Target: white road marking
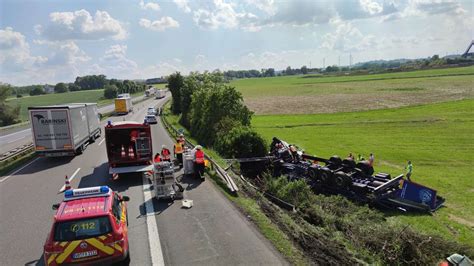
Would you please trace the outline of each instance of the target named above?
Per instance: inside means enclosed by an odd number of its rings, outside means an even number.
[[[146,220],[148,233],[148,237],[151,257],[152,261],[152,265],[156,266],[158,265],[160,266],[165,265],[164,262],[160,240],[155,216],[154,215],[146,215]],[[150,185],[146,176],[143,173],[143,188],[145,207],[145,213],[155,213],[153,203],[153,199],[150,190]]]
[[[9,135],[0,136],[0,139],[6,138],[11,136],[16,135],[23,132],[30,131],[31,133],[31,128],[30,128],[16,132],[8,134]]]
[[[72,174],[68,180],[70,183],[73,179],[77,174],[80,170],[82,168],[77,168],[75,172]],[[64,191],[65,189],[65,185],[63,185],[59,191],[60,193]]]
[[[105,140],[105,138],[101,140],[98,145],[100,146]]]
[[[14,175],[18,172],[30,165],[39,159],[39,158],[40,157],[36,158],[27,164],[20,168],[16,170],[8,176],[7,176],[0,180],[0,184],[1,183],[5,181],[9,178]]]
[[[22,136],[24,137],[20,137],[15,139],[8,142],[7,141],[8,144],[11,143],[15,142],[26,137],[27,136]]]

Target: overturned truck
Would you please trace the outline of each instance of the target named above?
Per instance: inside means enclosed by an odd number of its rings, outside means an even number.
[[[414,210],[432,212],[441,207],[444,202],[444,198],[438,196],[436,190],[427,187],[405,179],[403,174],[392,178],[390,174],[384,173],[374,173],[373,167],[366,161],[357,162],[351,158],[342,159],[337,156],[333,156],[328,159],[305,154],[294,146],[274,137],[270,149],[271,154],[268,158],[271,162],[274,176],[286,175],[291,181],[303,179],[315,193],[337,194],[342,195],[355,201],[384,208],[397,209],[404,211]],[[249,161],[241,162],[241,168],[249,167]]]

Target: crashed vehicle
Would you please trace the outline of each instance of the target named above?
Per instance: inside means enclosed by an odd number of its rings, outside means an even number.
[[[437,195],[437,191],[404,178],[403,174],[393,177],[387,173],[375,173],[373,168],[368,161],[357,162],[350,158],[341,159],[337,156],[333,156],[328,159],[309,155],[289,144],[275,137],[270,148],[270,158],[274,176],[287,175],[290,181],[299,180],[304,180],[311,188],[316,193],[334,194],[341,195],[358,202],[389,209],[398,209],[404,211],[414,210],[419,211],[432,212],[440,208],[443,204],[445,199]],[[241,163],[241,167],[245,167],[245,163]]]

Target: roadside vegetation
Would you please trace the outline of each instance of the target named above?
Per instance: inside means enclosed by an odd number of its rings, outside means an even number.
[[[470,203],[474,202],[474,184],[472,180],[472,170],[474,145],[472,139],[474,128],[474,119],[472,115],[474,99],[402,108],[350,113],[297,115],[254,116],[252,122],[253,128],[268,140],[275,136],[298,145],[310,154],[326,157],[337,154],[344,158],[350,152],[368,157],[369,152],[375,154],[375,171],[391,173],[393,177],[404,172],[404,167],[409,159],[414,163],[413,180],[437,190],[440,195],[446,198],[446,207],[439,210],[432,215],[395,214],[388,219],[405,224],[409,224],[415,228],[426,232],[439,235],[474,246],[474,206]]]
[[[273,78],[241,79],[230,82],[243,96],[246,105],[257,114],[302,114],[346,112],[390,108],[472,98],[472,81],[474,77],[474,66],[453,68],[424,70],[416,71],[366,75],[334,76],[322,76],[306,75],[277,77]]]

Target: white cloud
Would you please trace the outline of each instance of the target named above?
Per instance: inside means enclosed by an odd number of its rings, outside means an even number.
[[[0,29],[0,66],[2,74],[6,74],[8,72],[12,72],[23,71],[31,68],[36,65],[41,65],[48,61],[48,58],[41,56],[32,56],[30,52],[30,47],[26,40],[24,35],[19,32],[14,31],[11,27],[7,27],[4,29]]]
[[[321,47],[330,50],[335,50],[343,52],[351,52],[362,51],[369,48],[373,48],[377,43],[374,35],[363,35],[359,29],[353,26],[351,22],[343,21],[339,18],[331,19],[330,23],[335,29],[332,33],[328,33],[323,36]]]
[[[113,18],[105,11],[97,11],[93,17],[87,10],[82,9],[74,12],[54,12],[49,15],[50,20],[49,24],[45,26],[39,25],[35,25],[35,31],[41,35],[51,40],[97,40],[109,38],[120,39],[124,39],[126,36],[126,30],[119,21]]]
[[[199,9],[193,13],[193,17],[194,21],[200,28],[204,29],[213,30],[221,28],[232,29],[236,28],[240,26],[245,30],[254,31],[260,29],[256,24],[258,17],[252,13],[244,12],[237,12],[235,9],[235,4],[231,3],[227,3],[221,0],[214,0],[213,4],[213,8],[209,10],[205,9]]]
[[[301,0],[297,1],[286,1],[279,3],[278,9],[273,16],[265,19],[261,22],[262,25],[275,26],[287,25],[298,26],[303,26],[315,24],[323,24],[329,22],[330,18],[336,14],[334,6],[327,2],[307,0]]]
[[[399,5],[400,11],[386,16],[384,20],[386,21],[406,18],[409,17],[414,17],[439,15],[443,15],[451,17],[460,18],[466,20],[473,16],[466,11],[458,1],[452,0],[410,0],[404,5]]]
[[[191,7],[190,9],[188,0],[173,0],[173,1],[178,7],[178,8],[186,13],[190,13],[191,11]]]
[[[276,10],[275,1],[273,0],[246,0],[246,3],[249,5],[254,6],[258,9],[263,11],[268,14],[272,15],[275,14]]]
[[[158,3],[150,2],[146,3],[142,0],[141,0],[139,4],[141,8],[145,10],[150,9],[150,10],[159,11],[160,9],[160,7]]]
[[[382,5],[381,5],[375,1],[369,0],[359,0],[359,2],[363,10],[371,15],[382,13],[383,9]]]
[[[179,27],[179,23],[177,21],[170,17],[166,16],[158,20],[152,21],[143,18],[139,20],[139,25],[145,28],[158,31],[163,31],[168,28],[177,28]]]
[[[35,40],[34,43],[40,45],[47,45],[52,52],[48,57],[47,65],[55,67],[76,66],[82,63],[89,61],[91,58],[83,51],[79,48],[75,42],[71,41],[52,42],[48,41]]]
[[[138,66],[136,62],[128,58],[126,54],[127,52],[127,45],[120,45],[112,45],[106,50],[104,55],[99,59],[100,63],[98,66],[99,69],[103,69],[104,74],[111,77],[120,77],[118,78],[126,77],[132,79],[137,75]]]

